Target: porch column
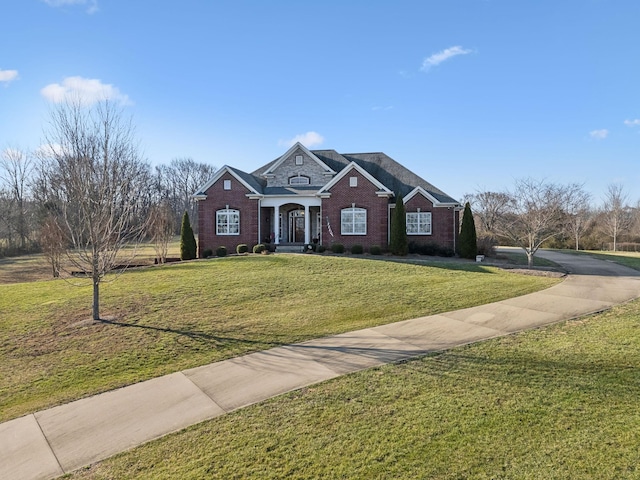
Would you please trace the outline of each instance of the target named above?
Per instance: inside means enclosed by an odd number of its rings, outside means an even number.
[[[306,245],[310,244],[310,215],[309,206],[305,205],[304,209],[305,229],[304,241]]]
[[[274,206],[274,226],[273,224],[274,232],[274,241],[276,245],[280,243],[279,241],[280,233],[280,214],[279,205]]]

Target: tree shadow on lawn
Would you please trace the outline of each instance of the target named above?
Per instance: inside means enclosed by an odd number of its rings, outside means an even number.
[[[102,318],[95,323],[111,325],[116,327],[135,328],[170,334],[188,338],[192,340],[198,341],[204,344],[217,346],[237,344],[246,344],[269,348],[284,345],[280,342],[271,342],[263,340],[254,340],[241,338],[227,337],[215,335],[208,333],[199,331],[183,330],[164,327],[160,327],[149,325],[143,325],[134,323],[122,322],[107,318]]]

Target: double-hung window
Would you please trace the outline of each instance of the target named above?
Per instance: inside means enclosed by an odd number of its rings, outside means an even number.
[[[237,210],[227,208],[222,210],[218,210],[216,213],[216,235],[239,235],[240,225],[240,212]]]
[[[349,207],[341,210],[341,233],[344,235],[366,235],[367,229],[367,212],[365,208]]]
[[[407,235],[431,235],[432,230],[431,212],[406,212],[406,225]]]

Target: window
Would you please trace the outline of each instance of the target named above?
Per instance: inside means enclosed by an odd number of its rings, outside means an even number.
[[[344,235],[366,235],[367,221],[367,213],[366,209],[362,208],[351,207],[349,208],[342,209],[341,214],[341,233]]]
[[[358,183],[358,177],[350,177],[349,182],[350,187],[357,187]]]
[[[309,185],[310,183],[310,178],[306,176],[302,176],[298,175],[299,176],[291,177],[289,179],[289,184],[292,185]]]
[[[223,183],[223,189],[226,190],[231,190],[231,180],[224,180]]]
[[[301,155],[296,155],[295,158],[295,165],[303,165],[303,156]]]
[[[431,235],[431,212],[406,212],[406,225],[407,235]]]
[[[238,210],[230,209],[226,208],[226,209],[216,211],[216,235],[239,235],[240,225],[239,221],[240,213]]]

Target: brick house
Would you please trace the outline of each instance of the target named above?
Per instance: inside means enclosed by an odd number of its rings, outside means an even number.
[[[309,150],[298,142],[280,157],[249,174],[229,166],[222,167],[194,196],[198,203],[198,237],[199,257],[206,250],[224,246],[232,252],[238,244],[254,245],[260,243],[303,247],[314,243],[326,245],[340,243],[348,247],[358,244],[366,248],[377,245],[384,249],[389,245],[390,227],[396,195],[402,195],[405,203],[408,240],[421,244],[432,243],[455,249],[459,230],[459,202],[424,180],[383,153],[340,154],[333,150]]]

